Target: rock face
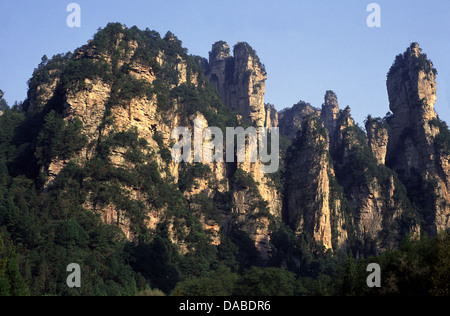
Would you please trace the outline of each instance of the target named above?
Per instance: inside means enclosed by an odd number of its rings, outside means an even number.
[[[274,105],[270,104],[266,104],[265,107],[266,117],[264,126],[268,128],[277,127],[279,127],[279,115],[277,110],[276,110]]]
[[[336,139],[337,129],[336,131],[338,117],[339,119],[340,112],[338,100],[336,94],[332,91],[327,91],[325,97],[325,101],[323,105],[322,104],[322,109],[321,116],[328,131],[330,136],[330,144],[333,149],[336,143]]]
[[[287,173],[286,186],[286,217],[288,222],[298,235],[304,234],[315,241],[319,245],[323,245],[326,249],[341,248],[346,242],[347,232],[342,229],[341,205],[340,200],[333,197],[335,193],[332,184],[334,180],[334,169],[329,157],[329,141],[328,134],[317,115],[312,115],[303,121],[301,129],[289,152],[286,164]],[[333,239],[338,240],[333,246]]]
[[[281,133],[293,141],[293,146],[289,148],[286,160],[285,209],[285,217],[291,227],[295,230],[296,234],[307,239],[312,239],[318,245],[323,245],[325,249],[336,250],[346,246],[348,242],[348,233],[344,228],[344,218],[342,208],[342,195],[337,191],[335,173],[333,163],[330,159],[330,135],[336,136],[339,109],[335,93],[327,92],[324,107],[321,112],[307,103],[302,101],[290,108],[280,112],[280,127]],[[335,115],[328,115],[335,110]],[[327,111],[324,117],[323,110]]]
[[[406,162],[404,172],[408,173],[411,168],[424,169],[434,169],[432,158],[433,139],[437,132],[437,129],[430,126],[429,122],[438,117],[434,109],[437,91],[436,74],[432,64],[422,52],[417,43],[413,43],[404,54],[398,56],[388,75],[387,85],[389,97],[390,106],[393,116],[389,122],[390,127],[388,153],[389,159],[393,159],[396,150],[405,140],[414,138],[417,143],[417,147],[421,148],[420,153],[415,149],[410,148],[412,157]]]
[[[371,150],[363,133],[355,124],[350,112],[349,106],[340,112],[336,125],[336,139],[335,148],[331,154],[336,165],[337,179],[339,184],[343,186],[345,198],[350,207],[343,212],[351,215],[346,227],[351,227],[352,234],[363,246],[358,250],[366,254],[375,253],[380,249],[390,248],[398,242],[397,233],[392,230],[401,214],[404,213],[402,204],[394,200],[393,194],[400,184],[394,182],[393,174],[379,165]],[[390,235],[390,238],[381,238],[382,235]]]
[[[297,132],[301,130],[305,118],[313,114],[320,114],[320,111],[314,108],[308,103],[301,101],[295,105],[291,108],[285,109],[279,112],[279,121],[280,133],[285,136],[292,140],[296,139]]]
[[[370,145],[371,150],[378,162],[380,164],[384,165],[386,161],[387,148],[388,144],[389,136],[389,129],[387,124],[381,120],[374,119],[369,117],[365,125],[367,133],[368,141],[369,147]]]
[[[213,45],[212,50],[209,55],[209,65],[204,65],[204,69],[208,70],[206,74],[209,80],[216,88],[222,101],[231,109],[236,113],[253,122],[256,126],[261,127],[265,126],[266,120],[266,112],[264,103],[265,85],[267,74],[256,53],[248,43],[240,42],[234,46],[233,56],[230,55],[230,48],[226,42],[218,42]]]
[[[43,62],[30,80],[28,98],[24,105],[29,114],[44,117],[51,111],[69,126],[79,120],[86,143],[73,154],[52,157],[47,165],[40,166],[47,177],[47,190],[58,182],[66,168],[82,170],[85,192],[84,208],[99,214],[104,221],[119,226],[131,242],[144,230],[157,231],[165,224],[164,232],[184,254],[197,251],[191,241],[204,237],[210,244],[218,246],[226,239],[242,240],[244,235],[252,240],[262,259],[270,259],[272,235],[277,226],[288,224],[297,237],[313,245],[315,250],[354,249],[358,254],[369,255],[398,246],[403,236],[420,234],[423,230],[434,234],[449,227],[450,209],[450,132],[433,110],[436,97],[436,71],[416,43],[397,58],[389,73],[387,84],[392,115],[383,119],[367,118],[366,133],[354,122],[349,106],[341,111],[336,93],[327,90],[321,110],[303,101],[278,113],[273,105],[264,103],[266,72],[254,50],[246,42],[234,45],[233,56],[227,42],[217,42],[213,46],[208,59],[188,56],[175,36],[169,33],[163,40],[155,31],[138,32],[116,25],[73,53]],[[279,173],[268,176],[261,172],[262,161],[250,162],[248,153],[246,162],[180,163],[172,160],[171,151],[176,139],[171,134],[176,127],[185,127],[190,131],[223,124],[278,128],[292,144],[287,151]],[[201,139],[202,150],[213,150],[212,141]]]
[[[390,106],[393,115],[388,122],[390,126],[387,154],[388,164],[399,173],[404,183],[409,184],[410,190],[419,190],[428,195],[427,202],[420,205],[423,210],[426,223],[426,230],[433,234],[450,227],[450,213],[448,191],[449,187],[448,176],[447,152],[436,142],[445,130],[441,125],[434,108],[437,89],[436,78],[437,72],[417,43],[413,43],[404,54],[397,57],[388,75],[387,84]]]
[[[60,174],[71,162],[82,168],[87,168],[97,160],[101,150],[103,168],[122,173],[154,165],[163,181],[171,186],[172,194],[181,201],[174,205],[153,202],[152,192],[136,184],[132,185],[127,182],[113,184],[104,179],[98,180],[106,189],[113,185],[120,194],[100,203],[97,192],[87,192],[83,208],[99,213],[105,222],[119,226],[130,241],[134,240],[142,228],[153,231],[163,224],[168,225],[169,236],[184,254],[194,250],[185,239],[190,232],[183,227],[183,222],[196,218],[212,245],[220,245],[232,230],[240,230],[251,238],[263,259],[269,259],[271,252],[272,223],[281,220],[282,199],[273,181],[261,172],[262,161],[233,163],[218,162],[194,164],[176,163],[171,159],[170,150],[174,143],[170,133],[177,127],[187,127],[192,133],[196,128],[202,131],[211,126],[221,107],[219,98],[236,113],[226,115],[229,123],[241,118],[257,127],[278,127],[278,114],[274,106],[264,104],[266,73],[256,54],[247,43],[238,43],[234,49],[234,57],[230,57],[228,46],[224,43],[214,45],[209,62],[201,58],[191,59],[184,52],[176,37],[169,35],[160,40],[156,33],[143,40],[125,28],[116,26],[109,33],[108,46],[95,39],[58,63],[53,60],[42,64],[35,75],[51,73],[45,82],[30,81],[29,97],[25,105],[29,113],[39,113],[47,107],[56,109],[66,123],[80,120],[87,145],[69,159],[53,157],[48,166],[41,166],[48,177],[47,188],[57,182]],[[73,66],[88,65],[89,69],[99,69],[98,74],[67,79],[66,68]],[[191,215],[175,216],[171,212],[185,204]],[[208,78],[219,93],[217,99],[206,99],[205,95],[215,97],[207,82]],[[136,135],[137,140],[116,144],[115,139]],[[136,228],[136,208],[140,209],[143,227]],[[203,150],[213,149],[211,143],[203,139]],[[145,156],[145,164],[129,158]],[[136,141],[146,143],[144,147],[133,145]],[[201,102],[208,104],[204,107],[198,106]],[[191,95],[198,97],[192,103]]]
[[[366,255],[374,254],[381,249],[390,249],[397,246],[405,232],[412,234],[418,230],[418,220],[412,210],[408,199],[397,194],[404,188],[393,172],[384,166],[381,161],[385,154],[387,132],[381,122],[379,126],[372,121],[368,125],[376,127],[376,134],[380,141],[371,146],[363,131],[354,123],[349,106],[343,110],[339,109],[337,96],[328,90],[322,112],[316,111],[303,117],[299,116],[296,126],[300,127],[286,158],[285,185],[285,218],[298,235],[311,240],[327,249],[334,250],[350,247],[358,253]],[[379,158],[375,156],[379,146],[381,148]],[[334,136],[334,141],[330,140],[330,135]],[[399,224],[403,221],[409,223]]]
[[[278,113],[273,105],[264,103],[266,72],[259,58],[249,44],[242,42],[234,46],[233,56],[230,55],[230,48],[227,43],[221,41],[214,44],[209,55],[209,61],[197,57],[197,63],[201,66],[209,81],[216,89],[223,103],[241,118],[251,123],[256,127],[278,127],[279,123]],[[261,173],[262,164],[260,160],[255,163],[250,163],[248,157],[247,162],[237,164],[236,168],[253,178],[257,191],[252,188],[243,188],[238,186],[233,195],[234,206],[233,213],[238,214],[241,222],[245,223],[245,229],[256,243],[257,248],[264,258],[268,258],[271,252],[270,243],[270,222],[266,216],[256,221],[248,221],[249,215],[255,212],[255,205],[262,201],[267,204],[267,212],[274,218],[281,218],[281,211],[282,207],[281,194],[275,187],[273,181]],[[256,208],[257,213],[264,209]]]

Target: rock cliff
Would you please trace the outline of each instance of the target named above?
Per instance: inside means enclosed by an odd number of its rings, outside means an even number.
[[[405,189],[394,173],[379,162],[363,131],[355,123],[351,116],[350,107],[341,111],[337,122],[336,149],[331,152],[335,165],[338,183],[342,185],[348,208],[342,211],[350,216],[347,228],[351,226],[352,244],[361,244],[357,252],[361,251],[365,255],[376,253],[381,249],[388,249],[398,246],[404,233],[415,231],[418,221],[407,197],[398,194]]]
[[[264,101],[265,87],[265,83],[267,76],[265,69],[256,53],[248,43],[240,42],[234,46],[233,56],[230,55],[230,48],[227,43],[221,41],[214,44],[209,55],[209,65],[204,65],[208,79],[216,88],[225,105],[231,109],[236,113],[253,122],[257,127],[261,127],[265,126],[266,120],[266,111]]]
[[[162,225],[167,225],[172,240],[184,254],[193,249],[186,240],[191,232],[182,227],[189,221],[197,221],[213,245],[220,245],[223,238],[227,238],[230,227],[248,234],[263,258],[268,259],[271,252],[270,242],[271,224],[281,218],[281,193],[276,190],[273,181],[261,172],[262,161],[233,163],[218,162],[193,164],[175,163],[169,153],[175,141],[170,134],[176,127],[186,127],[193,133],[196,128],[202,132],[210,126],[221,127],[225,135],[225,127],[238,126],[238,120],[246,120],[258,127],[279,125],[275,107],[264,104],[264,96],[266,73],[256,54],[248,44],[240,43],[235,46],[234,57],[230,57],[226,44],[215,44],[208,63],[187,55],[174,35],[169,33],[164,39],[155,32],[150,34],[114,25],[96,35],[93,41],[63,58],[47,61],[36,70],[35,76],[43,76],[45,80],[31,80],[26,108],[29,113],[45,114],[53,108],[67,124],[79,120],[82,126],[81,134],[86,138],[86,145],[69,157],[54,156],[42,169],[47,176],[47,187],[57,184],[60,174],[72,163],[87,170],[95,162],[102,163],[105,172],[112,172],[114,176],[91,175],[89,181],[101,184],[102,189],[88,190],[83,207],[100,214],[104,221],[121,227],[128,239],[132,241],[145,229],[155,230]],[[158,194],[139,182],[125,180],[116,174],[134,173],[150,166],[162,177],[156,181],[164,181],[174,191],[164,197],[151,197]],[[174,214],[174,209],[187,207],[192,215]],[[203,150],[212,150],[211,143],[202,140]],[[116,197],[98,191],[117,190]],[[236,113],[224,111],[221,101]],[[210,69],[206,79],[203,73],[204,67]],[[234,67],[225,72],[226,65]],[[176,199],[183,206],[173,204]],[[81,68],[84,72],[76,73]]]
[[[183,254],[193,253],[206,244],[219,246],[230,241],[243,242],[248,238],[263,259],[269,260],[272,254],[272,234],[286,223],[297,236],[316,250],[353,250],[357,254],[370,255],[396,247],[407,234],[418,236],[423,230],[433,234],[449,228],[450,204],[448,193],[450,186],[450,132],[434,111],[436,96],[436,70],[417,44],[412,44],[404,54],[398,56],[388,75],[387,85],[392,115],[382,119],[367,118],[365,133],[352,118],[350,108],[340,109],[337,94],[327,90],[321,110],[302,101],[288,109],[278,112],[273,105],[264,103],[266,71],[255,51],[246,43],[237,43],[232,51],[226,42],[214,43],[208,59],[188,55],[178,39],[170,32],[163,38],[155,31],[131,29],[114,23],[98,33],[93,40],[73,53],[43,60],[29,82],[28,98],[23,108],[43,126],[35,141],[44,189],[51,190],[72,176],[82,183],[82,207],[97,214],[106,222],[119,226],[130,241],[136,241],[138,237],[162,233],[172,241]],[[170,150],[178,139],[170,137],[176,127],[203,131],[209,127],[235,127],[240,126],[279,128],[289,149],[279,155],[285,158],[276,174],[266,175],[261,172],[262,161],[250,162],[248,153],[245,162],[174,162]],[[212,140],[200,139],[203,152],[214,149]],[[46,135],[62,138],[56,146]]]
[[[337,121],[339,117],[340,112],[338,100],[336,94],[332,91],[327,91],[325,97],[325,101],[322,107],[321,116],[328,131],[330,136],[330,147],[334,148],[336,141],[337,129],[336,131],[337,125]]]
[[[432,63],[422,51],[417,43],[412,43],[405,53],[397,57],[388,74],[387,87],[389,96],[390,108],[393,114],[388,121],[390,126],[387,153],[388,165],[399,173],[403,181],[409,188],[411,192],[422,191],[422,194],[427,194],[425,201],[413,197],[422,210],[422,214],[426,223],[426,230],[433,234],[449,228],[450,209],[448,205],[449,199],[448,192],[449,186],[448,177],[449,171],[447,161],[449,156],[445,148],[446,143],[445,134],[447,129],[438,118],[434,108],[436,100],[437,87],[436,78],[437,72]]]
[[[234,45],[233,56],[230,55],[230,48],[227,43],[221,41],[214,44],[209,55],[209,60],[198,58],[197,62],[202,68],[211,84],[217,91],[223,103],[236,114],[241,123],[249,122],[256,127],[278,127],[279,123],[278,113],[273,105],[264,103],[265,83],[267,76],[265,69],[256,53],[248,43],[242,42]],[[233,212],[242,215],[266,211],[275,219],[281,218],[281,210],[282,206],[281,195],[272,180],[261,173],[262,162],[258,159],[256,163],[251,163],[247,156],[247,161],[236,165],[237,170],[241,171],[249,177],[253,178],[255,188],[243,188],[238,186],[233,196],[234,205]],[[271,252],[270,243],[270,220],[264,216],[256,222],[248,221],[248,216],[239,216],[243,219],[247,218],[246,230],[256,242],[256,246],[266,259]],[[254,208],[255,204],[261,205],[261,202],[266,203],[266,207]]]
[[[297,134],[302,128],[302,124],[305,118],[310,115],[314,113],[321,113],[310,105],[311,104],[301,101],[295,105],[291,108],[285,109],[279,112],[279,121],[280,133],[285,136],[292,140],[296,138]]]
[[[370,115],[366,122],[365,126],[368,138],[368,142],[372,152],[377,160],[378,163],[384,165],[386,161],[387,148],[388,144],[389,136],[389,129],[388,124],[384,121],[380,119],[373,119]]]
[[[386,152],[385,143],[387,132],[381,124],[377,125],[375,121],[368,120],[368,126],[376,126],[376,137],[381,140],[370,147],[369,142],[373,137],[367,138],[363,130],[354,123],[349,106],[340,111],[336,95],[329,90],[325,96],[325,101],[321,112],[316,110],[302,118],[298,116],[296,137],[288,151],[286,160],[285,183],[285,218],[298,235],[322,245],[327,249],[336,250],[349,247],[357,253],[367,255],[374,254],[381,249],[388,249],[398,246],[405,233],[414,234],[419,228],[419,219],[407,197],[402,193],[405,189],[394,173],[382,164],[383,156]]]
[[[333,186],[336,181],[332,162],[329,153],[329,137],[323,123],[315,113],[304,119],[301,130],[299,130],[298,136],[289,150],[286,162],[286,212],[285,217],[290,225],[295,231],[297,235],[302,235],[306,238],[310,238],[318,245],[322,245],[327,249],[337,249],[343,246],[347,241],[347,233],[344,228],[344,220],[339,195]]]
[[[264,126],[268,128],[277,127],[279,127],[279,115],[274,105],[270,104],[266,104],[265,106],[265,110],[266,114],[265,122]]]

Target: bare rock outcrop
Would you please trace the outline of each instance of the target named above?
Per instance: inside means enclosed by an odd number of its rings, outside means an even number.
[[[341,210],[341,201],[333,186],[335,179],[334,168],[329,156],[329,140],[328,133],[318,115],[311,115],[302,121],[302,128],[289,151],[286,169],[286,217],[290,225],[298,235],[304,235],[308,238],[312,238],[318,245],[323,245],[326,249],[341,248],[347,243],[347,232],[344,228],[344,219]]]
[[[157,174],[175,190],[190,214],[198,218],[212,245],[220,245],[228,226],[237,227],[249,235],[263,258],[269,259],[271,251],[270,239],[272,231],[271,224],[281,218],[282,201],[273,181],[261,172],[262,161],[235,163],[220,162],[193,164],[177,163],[169,156],[174,142],[170,135],[175,128],[184,126],[193,132],[197,127],[201,132],[212,125],[208,120],[218,112],[209,104],[202,109],[197,102],[190,102],[189,97],[208,89],[206,79],[216,86],[223,103],[257,127],[278,127],[278,114],[275,108],[264,103],[266,73],[254,51],[247,43],[238,43],[234,48],[234,57],[230,56],[228,46],[224,43],[216,44],[210,56],[210,62],[200,58],[191,60],[173,35],[160,40],[156,34],[144,41],[124,28],[114,27],[115,31],[103,38],[107,45],[95,39],[66,58],[53,70],[54,60],[44,62],[35,74],[42,73],[47,81],[31,80],[27,104],[29,114],[57,107],[62,119],[67,122],[78,120],[82,123],[82,134],[86,139],[86,145],[69,159],[53,157],[48,166],[43,166],[43,172],[47,174],[47,187],[58,181],[59,175],[70,162],[81,168],[91,165],[102,150],[102,160],[98,162],[104,171],[125,174],[137,169],[135,158],[145,156],[147,165],[154,165]],[[113,184],[106,175],[95,185],[105,187],[115,186],[116,196],[98,199],[98,191],[88,191],[83,207],[96,213],[107,223],[119,226],[130,241],[134,240],[138,234],[137,221],[147,229],[154,230],[162,223],[169,223],[169,237],[179,246],[182,253],[193,251],[184,239],[190,232],[180,228],[186,218],[173,215],[164,203],[153,203],[152,193],[136,184],[122,183],[116,179]],[[252,187],[237,186],[233,183],[236,169],[240,169],[252,179]],[[94,74],[87,75],[82,72],[68,79],[65,69],[67,64],[80,67],[87,64]],[[203,139],[203,150],[212,149],[212,144]],[[135,137],[140,146],[138,153],[131,140]],[[197,166],[206,172],[200,175],[195,172]],[[166,41],[154,46],[149,42]],[[208,68],[207,79],[201,72]],[[202,68],[197,67],[193,61],[198,63]],[[123,137],[118,143],[116,137]]]
[[[310,104],[303,101],[301,101],[295,105],[291,108],[285,109],[279,112],[279,121],[280,133],[285,136],[292,140],[296,138],[298,132],[302,129],[302,125],[306,117],[311,115],[315,113],[320,115],[320,111],[312,107]]]
[[[229,45],[225,42],[221,41],[214,44],[209,55],[209,61],[202,58],[197,58],[197,62],[205,73],[209,81],[216,89],[223,103],[231,109],[237,116],[245,121],[250,122],[256,127],[265,127],[270,128],[279,126],[279,116],[274,106],[264,103],[265,83],[267,76],[265,69],[256,53],[250,45],[244,42],[234,45],[233,56],[231,56]],[[266,212],[275,218],[281,218],[281,211],[282,207],[281,194],[275,187],[274,182],[261,172],[262,163],[259,159],[255,162],[251,162],[247,156],[246,162],[237,164],[236,168],[240,170],[253,179],[255,188],[235,188],[233,195],[234,206],[233,211],[244,225],[244,230],[249,233],[263,257],[267,259],[271,253],[270,240],[270,221],[267,216],[263,216],[255,221],[250,219],[255,212]],[[261,205],[261,200],[266,206]]]
[[[365,126],[367,134],[369,146],[378,163],[384,165],[386,161],[387,148],[388,144],[389,136],[389,129],[387,124],[380,119],[375,119],[369,116],[366,122]]]
[[[265,122],[264,126],[268,128],[277,127],[279,127],[279,115],[274,105],[270,104],[266,104],[265,106],[265,110],[266,114]]]
[[[336,143],[337,125],[337,121],[339,117],[340,113],[339,105],[337,97],[334,92],[330,90],[326,92],[325,97],[324,103],[322,106],[321,116],[324,123],[329,133],[330,139],[330,145],[333,149]]]
[[[234,46],[233,56],[230,55],[230,48],[227,43],[221,41],[214,44],[209,55],[209,65],[202,67],[209,70],[206,74],[209,80],[216,88],[224,104],[238,114],[249,120],[259,127],[264,127],[266,120],[266,112],[264,103],[265,83],[267,76],[265,69],[256,53],[250,45],[244,42],[240,42]]]
[[[439,140],[448,129],[442,125],[435,111],[434,106],[436,101],[437,85],[436,80],[437,72],[432,63],[422,51],[418,43],[412,43],[403,55],[398,55],[388,74],[387,84],[390,106],[393,116],[388,120],[390,127],[387,154],[388,165],[399,173],[403,181],[412,190],[418,190],[427,195],[426,202],[420,203],[425,221],[425,230],[432,234],[435,234],[450,227],[450,204],[448,175],[449,171],[447,161],[449,156],[444,147],[440,145]]]

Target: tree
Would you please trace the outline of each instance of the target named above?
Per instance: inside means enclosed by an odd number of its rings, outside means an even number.
[[[293,273],[283,269],[277,268],[267,268],[253,267],[244,272],[238,283],[235,294],[239,296],[293,296],[296,288],[296,281]]]
[[[238,276],[237,274],[231,272],[229,268],[222,266],[220,266],[218,270],[213,273],[211,277],[192,278],[179,283],[177,285],[174,291],[173,290],[173,295],[180,296],[231,296],[233,292]]]
[[[5,247],[4,243],[1,232],[0,234],[0,296],[9,296],[10,291],[10,287],[8,279],[6,275],[7,261],[8,261],[6,255],[4,254],[5,252]]]
[[[430,294],[437,296],[450,296],[450,234],[443,234],[437,238],[435,247],[431,278],[432,284],[432,288]]]
[[[86,144],[86,137],[81,134],[82,126],[81,120],[77,119],[72,122],[66,122],[61,118],[52,110],[45,118],[45,122],[37,140],[38,144],[36,151],[36,155],[41,165],[45,166],[49,164],[53,158],[59,157],[62,159],[66,159],[72,157],[70,156],[80,150]]]
[[[0,296],[28,296],[30,295],[28,287],[23,278],[20,272],[17,260],[17,256],[13,245],[6,247],[3,236],[4,234],[3,230],[0,234]]]
[[[11,286],[10,293],[13,296],[28,296],[30,295],[28,287],[25,282],[19,270],[16,254],[13,252],[8,260],[8,263],[6,273],[8,277],[10,286]]]
[[[356,294],[357,280],[357,273],[355,261],[352,253],[351,250],[347,260],[344,268],[344,272],[342,288],[342,295],[354,296]]]

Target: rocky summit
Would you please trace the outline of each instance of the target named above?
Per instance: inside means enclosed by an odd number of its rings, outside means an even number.
[[[1,123],[11,132],[0,134],[0,183],[4,190],[0,223],[8,229],[8,240],[20,240],[21,259],[27,266],[32,293],[54,293],[50,281],[53,268],[38,263],[36,250],[47,244],[55,245],[55,254],[46,254],[48,261],[58,253],[70,263],[73,257],[85,258],[91,273],[121,268],[134,277],[126,286],[130,289],[150,281],[152,287],[170,293],[180,281],[221,271],[225,274],[244,270],[252,266],[270,266],[300,273],[315,273],[319,258],[345,253],[360,257],[376,256],[399,248],[406,237],[416,241],[425,234],[433,236],[450,229],[450,131],[435,112],[437,70],[415,42],[396,58],[387,76],[390,114],[382,119],[368,115],[364,130],[352,118],[350,107],[340,108],[338,94],[326,90],[321,109],[303,101],[281,111],[264,101],[267,73],[255,50],[248,43],[239,42],[232,48],[224,41],[214,42],[207,58],[189,55],[179,39],[170,32],[163,37],[155,31],[130,28],[114,23],[101,30],[85,45],[70,53],[42,59],[29,82],[28,96],[20,109],[6,110]],[[273,132],[276,127],[280,132],[280,169],[274,174],[261,174],[262,160],[239,162],[175,162],[170,152],[176,141],[171,134],[179,126],[203,131],[209,128],[265,127]],[[112,291],[110,286],[92,281],[88,291]],[[30,192],[28,203],[19,196],[19,192]],[[208,149],[211,143],[202,138],[202,145]],[[116,281],[124,289],[125,281]],[[175,289],[182,294],[183,286]]]

